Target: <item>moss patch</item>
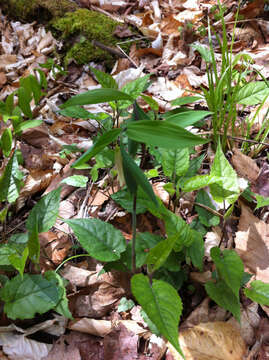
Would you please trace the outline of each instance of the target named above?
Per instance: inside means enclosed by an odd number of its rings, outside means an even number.
[[[46,22],[51,19],[56,17],[60,17],[69,12],[74,11],[79,8],[77,5],[69,0],[0,0],[0,5],[1,9],[11,17],[25,22],[30,21],[37,20],[42,23]]]
[[[99,62],[104,61],[107,66],[111,67],[115,60],[112,55],[105,51],[92,45],[92,40],[98,41],[110,47],[115,46],[119,39],[112,35],[118,23],[110,18],[100,13],[88,10],[89,9],[80,9],[74,12],[66,14],[64,17],[57,19],[51,23],[52,28],[56,37],[59,37],[64,40],[65,50],[66,51],[65,64],[67,64],[71,59],[75,60],[77,64],[84,64],[93,61]]]

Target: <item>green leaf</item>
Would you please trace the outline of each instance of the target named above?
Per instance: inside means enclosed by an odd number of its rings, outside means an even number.
[[[165,175],[172,178],[174,174],[178,176],[180,176],[184,175],[187,171],[189,167],[189,149],[187,148],[182,148],[184,149],[180,149],[168,150],[162,149],[162,164],[163,170]]]
[[[181,127],[184,128],[192,125],[206,117],[212,114],[212,112],[205,111],[189,110],[188,111],[184,111],[165,117],[165,121],[172,123]]]
[[[214,215],[210,212],[204,208],[200,207],[202,206],[195,205],[195,209],[198,214],[200,222],[207,227],[216,226],[219,224],[220,220],[218,216]],[[203,190],[200,190],[197,194],[195,201],[212,209],[215,210],[215,208],[207,192]]]
[[[221,254],[221,250],[217,247],[213,247],[210,252],[211,257],[215,264],[218,272],[219,277],[222,279],[231,290],[235,296],[239,299],[239,291],[241,284],[242,278],[244,274],[244,266],[242,261],[240,257],[234,250],[225,249]]]
[[[75,118],[84,119],[96,119],[97,117],[96,115],[84,109],[83,107],[79,106],[71,106],[59,111],[59,114],[63,115],[63,116]]]
[[[30,120],[24,121],[17,126],[16,127],[15,134],[22,132],[30,128],[33,128],[39,126],[43,123],[43,121],[39,119],[33,119],[35,120]]]
[[[255,210],[256,210],[262,207],[267,206],[269,205],[269,197],[264,197],[258,194],[255,194],[256,200],[257,200],[257,204]]]
[[[132,292],[139,303],[149,318],[156,326],[160,332],[175,348],[182,356],[182,352],[178,342],[178,325],[181,313],[182,313],[182,302],[176,290],[166,282],[158,280],[153,280],[153,284],[151,286],[148,278],[142,274],[137,274],[132,277],[131,282],[131,286]]]
[[[266,96],[269,96],[269,87],[266,82],[262,81],[258,81],[256,82],[250,82],[245,85],[237,91],[235,102],[240,104],[247,105],[257,105],[257,104],[262,102]]]
[[[34,229],[37,223],[37,232],[39,233],[48,231],[55,223],[56,219],[57,219],[60,201],[60,197],[61,187],[57,188],[46,195],[42,197],[30,212],[26,222],[26,227],[30,233]]]
[[[158,244],[162,239],[160,236],[147,232],[144,233],[138,233],[136,237],[136,265],[138,268],[145,264],[148,255],[148,251]],[[131,242],[130,245],[131,247]]]
[[[222,150],[220,143],[219,142],[215,156],[214,161],[212,165],[210,175],[214,177],[214,176],[219,178],[218,182],[210,185],[210,191],[212,196],[214,200],[218,202],[222,202],[225,200],[232,204],[236,201],[240,193],[240,191],[237,179],[237,175],[236,173],[225,157]]]
[[[244,290],[244,294],[253,301],[258,303],[259,304],[269,306],[269,284],[263,282],[259,280],[255,280],[250,283],[251,287],[249,288],[245,288]]]
[[[78,94],[71,98],[66,102],[62,105],[59,107],[62,109],[66,108],[70,106],[80,105],[95,104],[107,102],[112,101],[127,100],[133,103],[134,99],[126,93],[123,92],[115,89],[94,89],[96,90],[91,90],[84,93]]]
[[[64,284],[64,279],[54,271],[47,271],[44,275],[45,279],[51,282],[53,282],[57,284],[59,291],[59,297],[60,297],[58,302],[54,308],[55,311],[67,318],[72,319],[74,319],[73,318],[68,306],[68,300],[66,296],[66,290]]]
[[[167,209],[163,215],[163,219],[165,223],[166,232],[168,237],[172,237],[176,236],[176,240],[173,249],[177,252],[182,250],[184,246],[188,247],[191,246],[192,242],[194,241],[194,237],[196,233],[181,217],[168,210]]]
[[[118,308],[118,312],[125,312],[132,309],[135,305],[135,304],[132,300],[128,300],[126,297],[122,297],[124,298],[121,298]]]
[[[129,191],[126,190],[128,189],[123,189],[111,195],[111,198],[117,203],[124,209],[128,212],[131,213],[133,212],[133,198]],[[143,195],[145,194],[138,190],[137,197],[136,210],[136,214],[141,214],[146,212],[147,211],[147,207],[146,206],[143,202]]]
[[[118,89],[118,85],[114,78],[109,74],[101,71],[95,68],[91,67],[90,68],[91,70],[102,87],[103,88]]]
[[[158,207],[158,203],[152,188],[148,180],[141,169],[139,168],[131,157],[124,149],[122,145],[121,144],[121,149],[120,147],[122,158],[123,170],[126,183],[127,186],[129,191],[134,195],[137,191],[137,187],[140,186],[152,202]]]
[[[198,100],[199,100],[203,99],[199,96],[184,96],[186,97],[181,97],[176,99],[171,102],[171,105],[174,106],[180,106],[189,104],[197,101]]]
[[[15,254],[11,254],[9,257],[10,264],[17,270],[18,270],[22,278],[26,262],[29,254],[29,250],[28,247],[25,247],[21,255]]]
[[[31,229],[29,232],[28,242],[29,256],[32,261],[37,264],[39,263],[40,253],[40,244],[38,234],[38,219],[36,219],[36,222],[33,222]]]
[[[191,44],[191,46],[194,50],[198,51],[205,62],[212,63],[212,56],[210,51],[208,47],[203,45],[199,43],[193,43],[195,44]]]
[[[126,248],[126,241],[120,231],[116,229],[110,224],[102,221],[98,219],[73,219],[64,221],[71,227],[83,248],[93,257],[101,261],[112,261],[120,259],[120,255]]]
[[[0,142],[3,153],[5,157],[7,157],[9,156],[12,149],[12,142],[13,138],[12,136],[12,132],[10,128],[6,128],[2,134]]]
[[[122,87],[121,91],[123,92],[133,99],[130,103],[130,100],[126,101],[121,101],[119,102],[119,106],[122,110],[123,109],[129,106],[134,100],[138,98],[141,93],[146,90],[147,85],[150,75],[146,75],[142,77],[129,82],[125,85]]]
[[[88,177],[81,175],[72,175],[74,176],[70,176],[61,181],[61,183],[65,183],[72,186],[77,187],[85,188],[89,179],[88,178]]]
[[[32,97],[31,99],[31,94],[29,94],[27,90],[23,87],[21,87],[17,90],[18,92],[18,104],[20,108],[25,115],[26,116],[31,119],[32,117],[32,113],[30,104]]]
[[[59,290],[55,283],[49,282],[40,275],[36,275],[24,274],[23,280],[20,275],[18,275],[7,282],[4,287],[0,291],[0,297],[5,302],[4,311],[10,319],[33,319],[36,313],[42,314],[55,307],[59,301]]]
[[[205,288],[207,293],[211,299],[212,299],[221,307],[231,312],[238,321],[239,323],[240,321],[240,302],[238,298],[234,294],[230,288],[228,287],[224,281],[219,281],[216,283],[210,281],[205,284]]]
[[[9,258],[9,256],[14,255],[12,254],[17,254],[17,251],[15,247],[9,244],[1,244],[0,247],[0,266],[7,266],[11,265]]]
[[[151,96],[145,95],[141,95],[141,96],[145,102],[149,105],[151,109],[157,112],[159,109],[159,105]]]
[[[173,249],[176,239],[177,241],[177,237],[176,235],[174,236],[166,239],[159,242],[156,246],[151,249],[150,250],[147,257],[146,262],[148,264],[149,272],[151,273],[155,271],[161,267],[165,262]]]
[[[204,242],[203,237],[198,231],[192,230],[195,235],[194,237],[193,235],[193,241],[191,245],[186,249],[186,254],[191,260],[193,265],[199,269],[201,271],[203,270],[203,266],[204,248]]]
[[[191,133],[177,125],[172,124],[165,121],[157,121],[144,121],[132,122],[127,125],[127,132],[128,137],[136,141],[145,143],[151,145],[160,147],[168,149],[173,149],[190,147],[195,145],[207,143],[208,141],[207,139],[201,138]]]
[[[220,180],[219,177],[213,176],[211,174],[209,175],[199,175],[191,177],[181,183],[181,187],[184,192],[188,192],[200,189],[215,183]]]
[[[121,133],[121,129],[112,129],[103,134],[95,143],[95,144],[90,147],[72,166],[72,167],[76,167],[81,165],[87,162],[88,161],[116,139],[119,135]]]
[[[24,184],[22,180],[23,178],[23,173],[19,170],[19,166],[17,157],[18,151],[15,151],[13,155],[6,166],[3,174],[0,179],[0,201],[6,201],[6,200],[10,203],[11,203],[15,202],[19,195],[20,190],[23,186]]]

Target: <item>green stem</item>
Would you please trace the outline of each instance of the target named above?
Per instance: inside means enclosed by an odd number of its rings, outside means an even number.
[[[70,260],[80,257],[84,257],[86,256],[90,257],[90,255],[88,254],[78,254],[80,255],[75,255],[70,257],[65,260],[56,268],[55,272],[58,272],[59,270],[64,264]]]
[[[132,271],[134,275],[136,271],[136,225],[137,221],[136,216],[136,210],[137,194],[135,194],[133,198],[133,202],[132,221]]]

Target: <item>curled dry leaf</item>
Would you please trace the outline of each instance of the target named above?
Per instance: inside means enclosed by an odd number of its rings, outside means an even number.
[[[225,322],[209,322],[207,323],[202,323],[189,329],[180,332],[179,339],[180,346],[185,356],[186,360],[197,360],[195,359],[204,360],[242,360],[246,352],[246,346],[238,330],[230,324]],[[173,356],[173,360],[181,360],[182,358],[168,342],[168,347]]]
[[[221,228],[217,226],[218,227],[213,227],[211,232],[208,232],[205,237],[205,244],[204,242],[205,251],[204,253],[207,258],[210,259],[211,259],[210,254],[211,247],[212,248],[219,245],[221,241],[221,237],[222,233]]]
[[[232,164],[236,171],[238,175],[248,180],[252,183],[256,180],[259,174],[259,168],[254,160],[248,156],[244,155],[239,149],[235,148],[233,150],[233,155],[231,159]]]
[[[238,232],[236,233],[235,242],[236,251],[240,256],[244,263],[246,271],[256,275],[256,280],[260,280],[269,283],[269,224],[267,224],[258,218],[254,216],[252,210],[243,204],[241,204],[241,214],[238,227]]]

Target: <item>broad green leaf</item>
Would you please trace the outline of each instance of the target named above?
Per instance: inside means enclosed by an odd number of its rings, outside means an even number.
[[[244,272],[244,265],[239,255],[233,250],[224,249],[221,254],[221,250],[217,247],[213,247],[210,252],[211,257],[215,264],[218,272],[219,277],[222,279],[231,290],[235,296],[239,299],[239,291],[241,284],[242,279]]]
[[[150,118],[148,116],[137,103],[138,102],[134,101],[133,106],[133,110],[132,115],[130,119],[130,122],[137,121],[146,120],[150,120]],[[128,152],[133,158],[137,153],[139,143],[129,138],[128,139]]]
[[[142,92],[146,90],[147,85],[150,75],[146,75],[142,77],[141,77],[129,82],[121,88],[121,91],[126,94],[133,99],[132,102],[137,99]],[[119,106],[122,110],[123,109],[127,107],[132,104],[131,103],[129,99],[125,99],[129,101],[121,101],[119,102]]]
[[[29,95],[29,99],[31,99],[33,94],[33,96],[35,101],[35,105],[37,105],[42,95],[41,86],[37,80],[35,76],[31,75],[28,76],[20,79],[20,86],[25,89],[25,90]]]
[[[123,297],[123,299],[122,297],[118,306],[118,312],[125,312],[132,309],[135,305],[135,303],[131,300],[129,300],[125,297]]]
[[[25,267],[26,262],[29,254],[29,250],[28,247],[25,247],[21,255],[15,254],[11,254],[9,257],[10,264],[17,270],[18,270],[22,278]]]
[[[199,96],[185,96],[176,99],[171,102],[171,105],[174,106],[181,106],[189,104],[197,101],[203,99]]]
[[[19,166],[17,157],[18,151],[15,151],[13,155],[6,166],[3,174],[0,179],[0,201],[6,201],[6,200],[10,203],[11,203],[15,202],[19,195],[20,190],[23,186],[24,184],[22,180],[23,178],[23,173],[19,170]]]
[[[68,300],[66,296],[66,290],[64,284],[64,279],[54,271],[47,271],[44,275],[45,279],[51,282],[56,282],[57,286],[59,290],[59,301],[54,308],[55,311],[67,318],[72,319],[74,319],[73,318],[68,306]]]
[[[14,105],[14,92],[9,95],[8,96],[5,102],[5,110],[7,114],[11,115],[13,113]]]
[[[208,142],[208,140],[194,135],[186,130],[177,125],[163,121],[144,121],[132,122],[127,125],[127,132],[128,137],[136,141],[145,143],[151,145],[160,147],[170,149],[184,148],[206,143]]]
[[[29,120],[21,122],[16,128],[15,133],[22,132],[30,128],[33,128],[39,126],[43,123],[43,121],[39,119],[35,119],[33,120]]]
[[[240,321],[240,302],[238,298],[234,294],[231,289],[230,289],[225,282],[220,280],[216,283],[210,281],[205,284],[205,288],[207,293],[211,299],[212,299],[221,307],[231,312],[237,320],[239,323]]]
[[[12,142],[13,138],[12,136],[12,132],[10,128],[6,128],[2,134],[0,142],[3,153],[5,157],[7,157],[9,156],[12,149]]]
[[[63,116],[75,118],[84,119],[96,119],[97,117],[96,115],[91,113],[80,106],[71,106],[59,111],[59,114],[63,115]]]
[[[183,128],[190,126],[201,120],[207,116],[212,114],[213,113],[206,111],[202,111],[190,110],[188,111],[182,112],[172,115],[168,117],[165,117],[165,121],[169,122],[179,126]]]
[[[0,297],[5,302],[4,311],[10,319],[33,319],[36,313],[42,314],[55,307],[59,301],[59,290],[57,286],[54,282],[49,282],[40,275],[36,275],[24,274],[23,280],[20,275],[18,275],[7,282],[4,287],[0,291]]]
[[[266,96],[269,96],[269,87],[266,82],[262,81],[258,81],[256,82],[250,82],[245,85],[237,91],[235,102],[240,104],[247,105],[257,105],[257,104],[262,102]]]
[[[216,183],[211,183],[210,187],[210,191],[212,196],[214,200],[218,202],[222,202],[225,200],[232,204],[236,201],[240,193],[240,191],[237,179],[237,175],[236,173],[225,157],[222,150],[220,143],[219,142],[215,156],[214,161],[212,165],[210,175],[214,177],[219,177],[220,181]]]
[[[159,236],[148,232],[144,232],[146,233],[138,233],[136,237],[136,265],[138,268],[145,264],[148,254],[149,251],[161,241],[162,241],[162,237]]]
[[[250,283],[251,287],[249,288],[245,288],[244,290],[244,294],[253,301],[258,303],[259,304],[269,306],[269,284],[263,282],[259,280],[255,280]]]
[[[17,254],[17,251],[15,247],[9,244],[1,244],[0,247],[0,266],[7,266],[11,265],[9,258],[9,256],[14,255],[12,254]]]
[[[208,186],[213,183],[213,184],[220,180],[219,178],[210,174],[208,175],[199,175],[188,178],[188,179],[181,183],[181,187],[184,192],[188,192],[196,190],[198,190],[207,186]]]
[[[166,239],[159,242],[156,246],[151,249],[150,250],[147,257],[146,262],[148,264],[149,272],[151,273],[155,271],[161,267],[165,262],[170,254],[174,246],[176,239],[177,241],[177,237],[175,234],[173,237],[169,237]]]
[[[121,146],[121,150],[123,169],[125,180],[129,191],[134,195],[137,191],[137,187],[140,186],[152,202],[158,207],[158,203],[152,188],[148,180],[141,169],[139,168],[131,157],[124,149],[122,145]]]
[[[195,209],[198,214],[200,222],[207,227],[216,226],[218,225],[220,221],[219,217],[213,214],[209,211],[202,207],[198,205],[195,205]],[[200,190],[197,194],[195,201],[212,209],[215,210],[215,207],[212,202],[207,192],[203,190]]]
[[[139,303],[149,318],[156,326],[160,332],[175,348],[182,356],[182,352],[178,342],[178,325],[182,310],[182,302],[176,290],[166,282],[158,280],[153,280],[152,286],[150,283],[148,278],[142,274],[137,274],[132,277],[131,282],[131,286],[132,292]]]
[[[151,109],[157,112],[159,109],[159,105],[151,96],[145,95],[141,95],[141,96],[145,102],[149,105]]]
[[[131,213],[133,212],[133,198],[129,191],[126,190],[128,189],[123,189],[111,195],[111,198],[117,203],[124,209],[128,212]],[[143,197],[141,197],[145,194],[138,190],[137,196],[136,209],[136,214],[141,214],[146,212],[147,211],[147,207],[143,204]],[[142,198],[142,203],[141,201]]]
[[[194,240],[195,231],[191,229],[189,225],[180,217],[172,212],[168,210],[167,209],[163,215],[163,219],[165,223],[166,232],[169,239],[170,238],[176,236],[176,241],[175,241],[173,249],[177,252],[182,250],[185,245],[187,247],[192,246],[191,245]]]
[[[208,47],[208,46],[203,45],[199,43],[193,43],[195,44],[191,44],[191,46],[194,50],[198,51],[205,62],[212,63],[212,56],[210,51]]]
[[[101,261],[112,261],[116,260],[120,258],[120,254],[125,250],[126,246],[126,241],[120,231],[116,229],[110,224],[102,221],[98,219],[73,219],[64,221],[71,227],[83,248],[93,257]]]
[[[35,227],[35,224],[37,224],[37,232],[39,233],[48,231],[55,223],[58,213],[60,201],[60,197],[61,187],[57,189],[52,191],[46,195],[42,197],[30,212],[26,222],[26,227],[30,233]]]
[[[80,105],[95,104],[107,102],[111,101],[128,100],[129,102],[133,102],[134,98],[123,92],[115,89],[94,89],[96,90],[91,90],[84,93],[78,94],[71,98],[66,102],[62,105],[59,107],[62,109],[66,108],[70,106]]]
[[[74,176],[70,176],[61,181],[61,183],[65,183],[72,186],[77,187],[85,188],[89,179],[88,177],[81,175],[72,175]]]
[[[72,166],[72,167],[76,167],[81,165],[87,162],[88,161],[102,150],[108,145],[117,139],[117,138],[121,132],[121,129],[112,129],[103,134],[95,143],[95,144],[90,147]]]
[[[256,210],[262,207],[267,206],[269,205],[269,197],[264,197],[258,194],[255,194],[256,200],[257,200],[257,204],[255,210]]]
[[[18,92],[18,104],[23,113],[29,118],[31,119],[32,117],[32,113],[30,104],[32,97],[31,99],[31,94],[29,94],[27,90],[23,87],[21,87],[17,90]]]
[[[193,229],[192,228],[193,240],[192,244],[186,249],[186,255],[190,257],[192,264],[196,267],[201,271],[203,270],[203,266],[204,248],[204,243],[203,236],[197,231]]]
[[[114,78],[109,74],[101,71],[95,68],[91,67],[90,68],[91,70],[94,74],[97,80],[103,88],[118,89],[118,85]]]
[[[189,148],[185,148],[181,149],[177,149],[171,150],[162,149],[162,163],[163,171],[165,175],[172,178],[174,174],[178,176],[183,176],[187,171],[189,167]]]

